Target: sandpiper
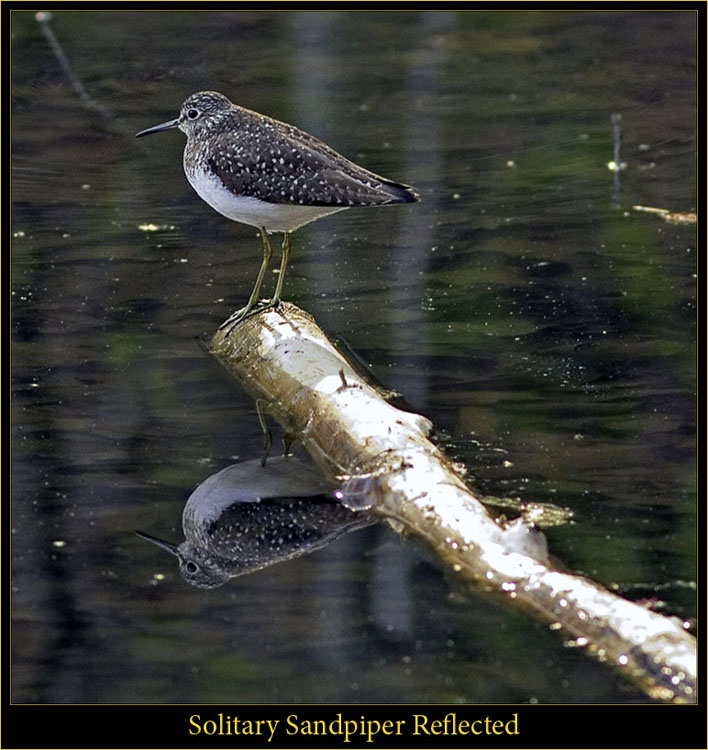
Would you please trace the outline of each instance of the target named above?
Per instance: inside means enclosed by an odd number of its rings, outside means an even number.
[[[300,227],[324,216],[355,206],[374,206],[415,202],[420,199],[416,189],[379,176],[350,161],[316,138],[295,127],[234,104],[217,91],[202,91],[188,97],[181,108],[179,117],[137,133],[138,137],[174,128],[179,129],[187,135],[183,164],[188,181],[200,197],[218,212],[232,220],[258,227],[263,241],[263,258],[256,282],[246,306],[233,313],[221,326],[229,331],[258,306],[261,286],[272,255],[268,233],[284,232],[280,270],[274,294],[266,306],[279,305],[291,245],[290,234]]]
[[[327,480],[313,464],[290,456],[280,456],[269,461],[265,470],[259,459],[234,464],[207,478],[190,496],[183,510],[182,523],[185,540],[178,546],[139,530],[135,534],[177,556],[182,577],[189,583],[200,588],[213,588],[221,585],[231,578],[306,554],[327,545],[340,535],[372,524],[376,520],[368,514],[353,511],[334,499],[333,494],[339,483]]]

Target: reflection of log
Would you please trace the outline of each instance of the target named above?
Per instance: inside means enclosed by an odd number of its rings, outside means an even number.
[[[665,617],[624,599],[586,579],[553,569],[548,560],[543,535],[517,522],[504,529],[495,522],[443,454],[427,437],[431,425],[424,417],[395,409],[342,357],[307,313],[289,304],[257,314],[236,327],[228,337],[219,330],[211,342],[211,352],[280,423],[287,432],[295,436],[329,476],[357,477],[343,487],[353,487],[352,497],[363,487],[371,512],[424,541],[458,574],[526,609],[625,674],[655,699],[678,702],[695,701],[696,675],[695,641],[678,619]]]

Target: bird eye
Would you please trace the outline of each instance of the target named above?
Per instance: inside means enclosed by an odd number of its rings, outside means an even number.
[[[198,109],[192,108],[187,111],[187,117],[192,120],[196,119],[200,115],[200,111]]]
[[[186,563],[185,567],[187,572],[192,574],[196,573],[199,569],[197,565],[194,562],[190,561]]]

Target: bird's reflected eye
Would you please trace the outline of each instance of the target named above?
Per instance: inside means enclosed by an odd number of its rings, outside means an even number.
[[[194,120],[198,118],[200,114],[199,110],[195,108],[192,108],[187,111],[187,116],[190,120]]]
[[[187,572],[193,574],[197,572],[199,568],[198,567],[194,562],[190,561],[186,563],[185,568]]]

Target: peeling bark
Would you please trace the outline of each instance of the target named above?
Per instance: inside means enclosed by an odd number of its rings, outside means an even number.
[[[696,701],[696,643],[679,619],[663,616],[622,598],[590,580],[555,569],[549,560],[544,534],[519,520],[503,527],[496,522],[453,465],[429,438],[432,425],[425,417],[397,409],[343,357],[307,313],[288,303],[253,315],[226,335],[219,330],[211,341],[211,352],[281,426],[304,446],[326,475],[342,480],[341,499],[349,507],[368,510],[397,529],[423,540],[458,575],[522,608],[591,653],[624,673],[653,699],[670,702]]]

